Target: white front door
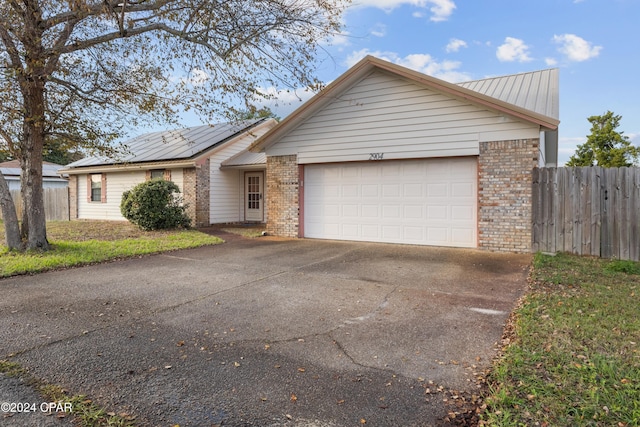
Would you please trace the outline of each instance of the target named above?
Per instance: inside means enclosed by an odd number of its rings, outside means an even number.
[[[264,222],[264,207],[263,188],[264,172],[247,172],[245,175],[245,221],[255,221]]]

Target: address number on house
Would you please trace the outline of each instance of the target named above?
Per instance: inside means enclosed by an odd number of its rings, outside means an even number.
[[[382,160],[384,156],[384,153],[370,153],[369,161],[370,160]]]

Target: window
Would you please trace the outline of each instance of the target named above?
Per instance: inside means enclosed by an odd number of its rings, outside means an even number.
[[[147,181],[153,179],[163,179],[167,181],[171,181],[171,170],[167,169],[153,169],[151,170],[147,170],[146,173],[146,179]]]
[[[151,170],[150,173],[150,177],[151,179],[155,179],[159,178],[164,179],[165,175],[165,170],[161,169],[156,169],[158,170]]]
[[[87,201],[91,202],[106,203],[106,174],[91,174],[87,176]]]

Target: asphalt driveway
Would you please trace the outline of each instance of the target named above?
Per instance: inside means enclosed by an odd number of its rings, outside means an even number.
[[[418,426],[443,425],[448,412],[455,411],[457,401],[476,393],[475,374],[489,365],[509,312],[525,288],[529,256],[453,249],[329,241],[264,239],[237,239],[221,245],[0,281],[0,358],[18,362],[40,379],[65,387],[71,394],[85,394],[112,412],[133,414],[142,426],[362,426]],[[4,425],[41,425],[42,414],[2,419]]]

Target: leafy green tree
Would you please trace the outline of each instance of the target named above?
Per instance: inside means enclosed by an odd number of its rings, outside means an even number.
[[[207,121],[212,121],[254,96],[270,97],[262,87],[318,87],[319,83],[314,76],[317,52],[322,43],[341,29],[340,15],[349,0],[0,0],[0,144],[20,161],[22,172],[22,196],[24,208],[22,231],[28,249],[48,249],[42,185],[42,163],[45,144],[50,139],[74,140],[91,154],[116,155],[120,150],[112,143],[143,123],[176,124],[176,112],[187,109],[200,113]]]
[[[598,116],[592,116],[587,119],[591,124],[591,134],[587,136],[587,142],[578,146],[575,153],[567,163],[567,166],[590,166],[613,167],[627,167],[637,163],[640,152],[640,148],[633,146],[629,138],[620,131],[615,130],[619,127],[621,117],[608,110],[605,114]]]
[[[247,120],[263,118],[273,118],[280,122],[281,118],[274,113],[269,107],[265,106],[258,108],[254,105],[249,104],[246,110],[239,112],[239,119],[243,120]]]
[[[124,217],[132,223],[144,230],[152,230],[176,228],[180,227],[189,228],[191,220],[186,213],[187,206],[182,203],[182,199],[179,195],[180,191],[177,185],[170,181],[166,181],[161,178],[157,178],[137,185],[132,189],[123,193],[120,208]]]
[[[66,165],[72,162],[82,159],[83,157],[82,153],[74,147],[74,141],[66,141],[59,139],[54,139],[52,138],[45,141],[42,160],[61,165]]]

